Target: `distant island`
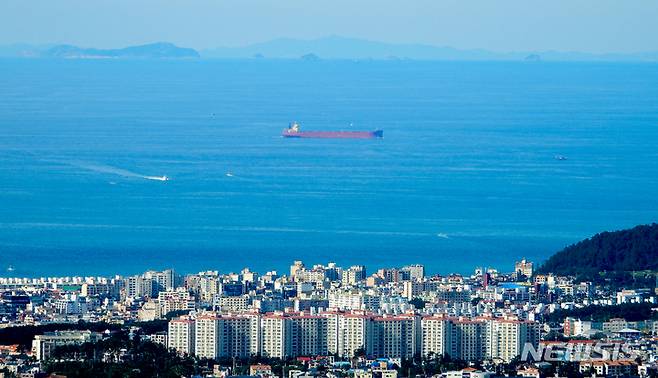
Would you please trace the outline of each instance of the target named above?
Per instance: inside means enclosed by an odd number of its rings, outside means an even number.
[[[636,272],[647,271],[658,271],[658,224],[654,224],[637,226],[631,229],[611,232],[602,232],[568,247],[550,257],[538,270],[539,273],[552,273],[558,275],[567,275],[595,281],[603,279],[613,279],[618,281],[620,278],[638,280]]]
[[[170,58],[199,58],[200,54],[196,50],[189,48],[182,48],[170,43],[161,42],[149,44],[129,47],[118,49],[107,49],[83,48],[71,45],[58,45],[48,49],[40,54],[41,57],[50,58],[86,59],[111,58],[155,59]]]
[[[525,61],[541,61],[541,56],[537,54],[531,54],[525,57]]]
[[[310,54],[305,54],[300,57],[301,60],[308,61],[317,61],[321,59],[314,53],[308,53]]]
[[[409,43],[390,43],[338,36],[328,36],[326,37],[306,40],[289,38],[281,38],[259,43],[244,46],[211,48],[200,51],[202,58],[225,59],[247,59],[264,56],[270,59],[299,59],[299,57],[312,54],[320,57],[324,60],[340,59],[347,60],[430,60],[453,61],[636,61],[658,61],[658,52],[628,53],[594,53],[559,51],[530,51],[502,52],[479,49],[460,49],[451,47]]]
[[[85,48],[67,44],[57,45],[40,45],[18,44],[0,46],[0,57],[45,58],[82,58],[86,59],[103,58],[150,58],[256,59],[316,60],[313,56],[326,60],[353,60],[366,61],[375,60],[398,61],[415,60],[438,61],[516,61],[520,62],[555,61],[650,62],[658,62],[658,51],[631,53],[595,53],[564,51],[517,51],[505,52],[480,49],[462,49],[445,46],[409,43],[392,43],[337,36],[326,37],[306,40],[302,39],[282,38],[241,46],[208,48],[198,51],[191,48],[183,48],[167,42],[161,42],[117,49]]]

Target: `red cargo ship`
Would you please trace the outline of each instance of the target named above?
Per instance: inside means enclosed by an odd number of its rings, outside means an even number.
[[[301,131],[298,122],[292,122],[287,129],[282,132],[282,136],[288,138],[341,138],[358,139],[383,138],[383,130],[367,131]]]

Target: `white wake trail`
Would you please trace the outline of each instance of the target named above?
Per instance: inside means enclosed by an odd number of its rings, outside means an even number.
[[[131,178],[137,178],[156,181],[167,181],[172,180],[167,176],[154,176],[146,175],[138,173],[124,169],[102,164],[79,161],[56,161],[59,163],[65,164],[79,168],[95,172],[111,174]]]

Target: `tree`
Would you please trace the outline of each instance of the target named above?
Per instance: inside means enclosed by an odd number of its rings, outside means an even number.
[[[415,305],[413,306],[417,309],[424,309],[426,305],[426,301],[418,297],[416,297],[409,301],[410,304]]]
[[[608,283],[617,284],[622,283],[626,286],[648,285],[655,288],[655,275],[651,274],[647,277],[638,276],[631,272],[644,271],[658,271],[658,224],[636,226],[631,229],[612,232],[603,232],[568,247],[550,257],[539,269],[537,273],[551,273],[562,275],[576,276],[579,281],[593,281],[597,283]]]

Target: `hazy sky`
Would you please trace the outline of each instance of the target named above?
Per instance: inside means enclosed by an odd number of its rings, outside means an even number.
[[[0,44],[24,43],[70,43],[83,46],[114,47],[158,41],[169,41],[184,46],[199,48],[242,45],[283,37],[310,39],[330,35],[336,35],[390,42],[418,43],[463,48],[481,48],[498,51],[559,50],[574,50],[592,52],[658,51],[658,0],[371,0],[142,0],[0,0]]]

